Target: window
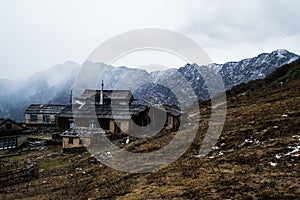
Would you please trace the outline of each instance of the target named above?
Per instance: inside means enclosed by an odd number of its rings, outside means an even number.
[[[44,123],[46,123],[50,122],[50,115],[43,115],[43,118],[42,119]]]
[[[0,139],[0,150],[3,150],[3,139]]]
[[[69,137],[69,141],[68,142],[69,144],[73,144],[73,138],[71,137]]]
[[[38,120],[38,118],[36,114],[32,114],[31,116],[30,114],[30,121],[33,122],[37,122]]]
[[[73,119],[69,119],[69,127],[71,128],[75,128],[75,123]]]
[[[120,134],[121,132],[121,127],[120,129],[121,123],[120,122],[118,123],[115,122],[115,126],[114,129],[115,127],[115,132],[116,134]]]
[[[14,138],[12,140],[12,148],[16,148],[17,146],[17,140],[18,139]]]
[[[172,116],[170,114],[168,117],[168,123],[167,121],[168,125],[172,125],[173,124],[172,121],[173,123]]]
[[[7,130],[11,130],[12,128],[12,123],[6,123],[6,128]]]
[[[5,139],[0,139],[0,150],[7,149],[12,149],[17,147],[17,138],[3,138]]]
[[[3,142],[3,149],[7,149],[8,143],[7,139],[4,139]]]
[[[80,145],[83,145],[84,144],[83,140],[80,139],[79,142]]]
[[[95,128],[96,127],[95,120],[90,120],[89,123],[89,127],[91,128]]]
[[[7,145],[8,149],[12,148],[12,140],[11,139],[7,139]]]

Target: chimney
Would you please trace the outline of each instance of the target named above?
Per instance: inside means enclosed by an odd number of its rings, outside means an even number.
[[[69,102],[71,106],[72,104],[72,90],[74,89],[71,89],[70,96],[70,102]]]
[[[101,89],[100,94],[100,103],[99,101],[100,105],[103,105],[103,90],[104,84],[102,79]]]

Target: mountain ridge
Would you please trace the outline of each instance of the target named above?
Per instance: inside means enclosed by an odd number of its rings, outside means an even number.
[[[88,61],[84,64],[95,68],[106,65],[107,69],[98,80],[104,79],[105,89],[132,89],[134,94],[144,101],[138,103],[158,104],[156,103],[171,104],[179,104],[175,94],[168,87],[172,87],[174,87],[178,95],[182,88],[177,88],[187,80],[199,100],[206,100],[210,98],[204,79],[200,76],[197,64],[188,64],[177,69],[173,68],[161,71],[149,72],[139,69],[122,66],[118,67],[108,66],[103,63],[93,63]],[[70,102],[70,94],[74,83],[81,66],[73,61],[68,61],[64,63],[56,65],[50,69],[36,73],[24,81],[13,81],[0,79],[0,88],[2,92],[0,96],[0,117],[9,117],[16,120],[23,120],[25,108],[33,103],[53,103],[66,104]],[[228,62],[221,64],[211,64],[207,66],[200,66],[205,67],[221,74],[225,85],[226,91],[239,84],[248,82],[252,80],[264,78],[274,70],[299,58],[299,56],[286,50],[279,49],[269,53],[264,53],[252,58],[247,58],[240,61]],[[186,100],[190,104],[193,99],[188,97]],[[89,89],[101,88],[99,85]],[[164,88],[163,84],[169,86]],[[184,78],[177,78],[181,76]]]

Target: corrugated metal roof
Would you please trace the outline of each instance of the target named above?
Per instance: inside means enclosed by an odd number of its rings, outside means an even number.
[[[58,114],[63,110],[65,109],[66,105],[62,105],[48,104],[31,104],[25,111],[26,114]]]

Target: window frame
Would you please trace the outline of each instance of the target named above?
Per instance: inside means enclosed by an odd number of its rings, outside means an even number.
[[[38,115],[36,114],[30,114],[30,122],[38,122]]]
[[[0,138],[0,150],[14,149],[17,148],[17,137],[11,137],[7,138]]]
[[[42,122],[45,123],[50,123],[50,115],[46,114],[45,114],[43,115],[42,116]]]

